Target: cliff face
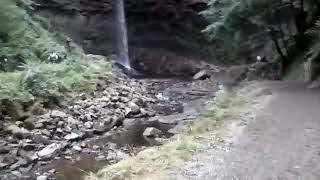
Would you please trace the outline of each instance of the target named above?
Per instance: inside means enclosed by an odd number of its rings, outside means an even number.
[[[69,36],[77,43],[82,46],[84,50],[88,53],[99,54],[107,54],[114,53],[115,32],[114,19],[114,7],[113,3],[109,0],[62,0],[37,0],[37,3],[39,3],[37,10],[40,15],[46,17],[55,28]]]
[[[204,0],[125,0],[128,27],[129,43],[132,52],[136,47],[143,48],[159,48],[171,51],[180,52],[186,54],[191,54],[190,49],[200,49],[200,42],[202,38],[200,31],[206,26],[206,21],[197,14],[207,6]],[[105,0],[36,0],[39,4],[38,9],[39,14],[48,18],[58,29],[71,37],[89,53],[100,54],[109,54],[116,53],[116,39],[117,35],[115,25],[115,1]]]

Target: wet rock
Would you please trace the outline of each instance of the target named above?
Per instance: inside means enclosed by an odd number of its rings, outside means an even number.
[[[182,121],[177,124],[179,125],[177,125],[173,128],[168,131],[169,133],[174,134],[184,134],[188,132],[189,128],[192,123],[192,121]]]
[[[105,161],[107,159],[104,155],[100,155],[97,157],[95,157],[95,160],[99,162],[100,161]]]
[[[51,175],[52,174],[56,173],[56,170],[54,169],[52,169],[48,171]]]
[[[123,127],[126,129],[130,129],[136,125],[138,122],[139,124],[138,120],[132,119],[125,119],[123,122]]]
[[[48,125],[47,124],[46,129],[50,130],[54,130],[58,128],[57,127],[56,125]]]
[[[179,116],[181,114],[176,114],[178,115],[172,115],[160,117],[156,117],[152,118],[154,122],[156,120],[158,121],[157,126],[157,128],[165,132],[169,130],[170,129],[174,128],[178,123],[179,120],[181,120]]]
[[[85,116],[85,121],[92,121],[92,118],[91,114],[85,114],[84,118]]]
[[[137,105],[141,107],[144,106],[144,103],[143,99],[139,98],[135,98],[130,102],[132,102]]]
[[[23,123],[23,127],[26,128],[26,129],[31,131],[32,130],[36,128],[35,123],[34,124],[35,120],[33,118],[30,118],[26,119]]]
[[[127,103],[131,100],[129,98],[125,97],[121,97],[120,101],[124,103]]]
[[[91,122],[87,122],[85,123],[84,124],[85,128],[90,129],[94,128],[93,127],[93,124],[95,123]]]
[[[162,101],[169,101],[169,98],[164,96],[163,97],[163,93],[158,93],[156,96],[156,98]]]
[[[54,111],[50,112],[50,117],[62,118],[61,119],[68,117],[67,116],[67,114],[61,111],[57,110],[52,110]]]
[[[26,151],[22,149],[20,149],[17,153],[18,156],[23,158],[29,162],[32,162],[38,159],[38,157],[35,152],[31,151]]]
[[[9,169],[14,170],[12,169],[16,169],[20,167],[25,167],[29,164],[27,160],[23,159],[20,159],[19,161],[9,167]]]
[[[81,131],[84,132],[84,138],[90,138],[94,136],[94,130],[92,129],[86,129]]]
[[[22,177],[22,174],[18,171],[11,171],[11,175],[12,174],[17,177],[20,178]]]
[[[72,141],[77,140],[81,138],[81,134],[78,134],[73,132],[69,134],[64,137],[65,140]]]
[[[63,122],[65,121],[59,121],[57,125],[59,127],[63,127],[65,123]]]
[[[196,73],[193,77],[194,80],[202,80],[209,79],[210,78],[210,74],[209,73],[207,70],[201,70],[200,72]]]
[[[51,136],[51,134],[49,130],[45,129],[41,130],[41,133],[46,136]]]
[[[143,132],[143,136],[148,137],[153,137],[160,136],[162,133],[162,131],[153,127],[148,127],[150,128],[145,128],[147,129]]]
[[[140,107],[134,102],[132,101],[128,103],[128,105],[130,109],[130,113],[136,114],[140,113]]]
[[[125,110],[125,117],[131,117],[140,113],[140,109],[139,106],[138,106],[135,104],[131,102],[130,104],[129,102],[129,107],[126,107]]]
[[[3,112],[9,116],[13,121],[23,121],[29,117],[29,116],[23,109],[23,107],[21,103],[13,101],[9,99],[2,99],[0,102],[0,104],[2,108],[1,112]]]
[[[8,167],[9,166],[16,162],[17,160],[15,156],[11,154],[7,154],[9,155],[6,155],[2,157],[0,157],[0,168]]]
[[[111,129],[113,127],[110,127],[104,123],[102,122],[100,123],[96,123],[93,128],[94,130],[94,134],[98,135],[102,135],[103,134],[107,131]]]
[[[6,154],[10,152],[10,148],[8,147],[0,147],[0,156],[2,154]]]
[[[22,148],[27,151],[31,151],[36,149],[36,144],[24,143],[23,142]]]
[[[32,168],[32,165],[30,165],[26,167],[20,167],[19,170],[22,174],[26,174],[29,173]]]
[[[118,96],[113,96],[109,99],[113,102],[116,102],[120,100],[120,97]]]
[[[76,145],[75,144],[72,148],[75,150],[80,152],[81,150],[82,152],[82,148],[80,146]]]
[[[44,127],[44,124],[40,122],[36,122],[35,124],[35,128],[38,129],[40,129]]]
[[[45,175],[40,175],[42,176],[38,176],[36,180],[48,180],[49,178],[49,177]]]
[[[61,144],[53,143],[47,146],[37,153],[38,156],[43,159],[49,159],[57,155],[57,154],[61,149],[62,151],[63,146]]]
[[[67,123],[72,125],[75,124],[80,124],[78,123],[80,122],[72,117],[68,117],[67,119]]]
[[[27,137],[31,135],[31,133],[27,130],[23,128],[19,128],[18,126],[14,125],[11,125],[7,126],[6,130],[11,133],[12,133],[13,137],[20,139],[26,138]]]

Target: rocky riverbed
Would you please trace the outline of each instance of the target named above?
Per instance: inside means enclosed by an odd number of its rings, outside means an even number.
[[[200,72],[195,79],[130,79],[120,74],[102,91],[90,96],[83,94],[77,96],[72,104],[68,108],[51,110],[42,115],[29,118],[23,121],[7,122],[0,134],[0,179],[35,179],[39,180],[54,179],[61,179],[76,180],[80,179],[82,174],[95,170],[103,165],[114,163],[137,152],[147,146],[160,145],[162,140],[174,134],[186,132],[191,122],[202,113],[208,110],[207,104],[213,97],[215,92],[218,88],[219,83],[214,75],[219,70],[214,68],[209,71]]]

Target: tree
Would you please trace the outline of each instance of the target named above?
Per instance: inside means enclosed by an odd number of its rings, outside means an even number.
[[[314,25],[314,19],[320,12],[320,8],[318,0],[238,0],[211,0],[208,4],[208,9],[201,13],[212,23],[203,31],[210,41],[221,44],[229,44],[234,41],[239,42],[239,38],[245,41],[247,37],[259,33],[267,33],[270,38],[274,43],[276,50],[284,62],[288,62],[290,58],[290,45],[289,40],[293,37],[299,37],[294,39],[298,41],[304,37],[306,30]],[[293,24],[296,27],[297,33],[288,34],[285,30]],[[313,16],[309,11],[310,7],[317,7],[317,10],[313,11]]]

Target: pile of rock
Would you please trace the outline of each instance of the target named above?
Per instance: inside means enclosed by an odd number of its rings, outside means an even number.
[[[120,77],[114,79],[104,90],[90,97],[83,94],[76,97],[73,104],[63,110],[53,110],[45,114],[6,124],[0,132],[0,177],[5,177],[5,179],[17,179],[21,178],[32,171],[32,174],[44,179],[52,177],[53,171],[37,169],[42,166],[49,164],[54,161],[69,160],[77,160],[84,153],[94,154],[95,161],[102,161],[115,162],[129,152],[121,148],[116,150],[105,143],[102,146],[92,142],[100,138],[113,137],[104,142],[109,142],[113,138],[120,134],[122,139],[125,135],[128,140],[132,141],[143,139],[150,145],[159,145],[161,138],[169,133],[174,134],[186,131],[188,126],[196,116],[200,114],[204,109],[204,104],[208,99],[208,97],[212,97],[215,91],[216,82],[211,78],[201,81],[186,82],[173,80],[138,80],[132,80]],[[188,105],[184,104],[186,102],[190,103]]]
[[[65,111],[53,110],[46,114],[36,117],[29,118],[23,121],[16,121],[15,123],[5,124],[4,131],[1,131],[0,152],[0,169],[15,172],[18,177],[31,169],[34,164],[39,161],[44,163],[50,159],[57,158],[62,155],[67,155],[71,153],[70,151],[80,152],[87,146],[80,143],[85,139],[93,137],[97,135],[101,135],[112,129],[122,126],[123,122],[126,118],[146,118],[156,115],[151,109],[151,105],[157,101],[152,94],[146,92],[145,85],[132,80],[126,80],[119,78],[101,93],[95,97],[87,97],[80,95],[74,103]]]

